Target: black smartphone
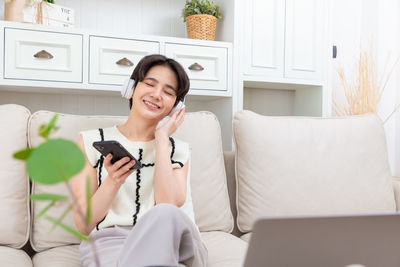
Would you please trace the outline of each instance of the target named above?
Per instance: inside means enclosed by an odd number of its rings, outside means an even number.
[[[135,161],[135,164],[129,169],[139,169],[143,167],[141,163],[135,158],[117,141],[113,140],[108,140],[110,141],[101,141],[93,142],[93,147],[96,148],[105,158],[110,152],[112,155],[111,163],[113,164],[117,161],[125,157],[129,157],[130,159]]]

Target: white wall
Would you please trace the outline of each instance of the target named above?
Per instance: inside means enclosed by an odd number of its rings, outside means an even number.
[[[56,4],[65,6],[73,9],[75,13],[75,24],[77,28],[82,28],[127,35],[132,34],[137,34],[156,35],[178,37],[186,38],[186,26],[181,16],[186,0],[55,0]],[[216,36],[216,40],[233,42],[233,24],[234,0],[212,0],[219,5],[222,12],[222,19],[218,21]],[[0,0],[0,20],[4,20],[4,0]]]
[[[343,88],[340,83],[336,70],[338,66],[344,67],[346,74],[350,80],[354,80],[356,75],[355,68],[358,58],[361,44],[363,48],[369,48],[371,40],[374,44],[378,73],[378,77],[381,77],[389,54],[389,66],[391,66],[400,54],[398,33],[400,33],[400,22],[398,17],[400,16],[400,3],[396,0],[387,0],[383,1],[373,0],[354,0],[350,1],[342,0],[336,0],[333,4],[332,14],[333,18],[332,31],[332,35],[333,44],[337,45],[338,49],[338,57],[334,60],[332,68],[332,89],[335,100],[340,104],[344,104]],[[393,175],[400,175],[400,115],[398,114],[385,124],[385,129],[387,137],[389,159]],[[398,65],[385,89],[381,102],[378,114],[382,119],[386,118],[400,101],[399,83],[400,65]]]
[[[292,116],[296,113],[294,111],[295,103],[295,90],[280,90],[276,89],[256,88],[244,88],[243,109],[251,110],[259,114],[273,116]]]
[[[75,27],[108,32],[119,34],[145,34],[179,37],[186,37],[186,32],[185,25],[181,16],[181,12],[186,0],[93,0],[55,0],[56,4],[65,6],[73,9],[75,13]],[[0,0],[0,19],[4,19],[4,0]]]
[[[89,95],[67,94],[32,93],[0,91],[0,104],[8,104],[10,103],[22,105],[28,108],[32,113],[41,110],[48,110],[62,113],[86,115],[129,115],[129,108],[128,101],[119,96],[117,93],[113,96],[99,96]]]

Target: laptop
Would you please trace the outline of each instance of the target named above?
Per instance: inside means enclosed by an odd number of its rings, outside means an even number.
[[[276,218],[261,218],[255,222],[249,244],[245,260],[244,267],[366,267],[400,267],[400,213],[384,214],[353,216],[294,217]]]

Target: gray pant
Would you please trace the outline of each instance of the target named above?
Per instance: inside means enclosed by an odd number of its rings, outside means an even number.
[[[205,246],[202,242],[199,232],[197,228],[187,215],[174,205],[168,204],[158,204],[142,216],[134,227],[120,227],[116,226],[100,230],[89,235],[95,243],[101,267],[110,266],[117,267],[167,266],[180,266],[205,267],[207,263],[208,254]],[[95,262],[92,247],[88,242],[82,242],[80,246],[80,250],[82,266],[87,267],[95,267]]]

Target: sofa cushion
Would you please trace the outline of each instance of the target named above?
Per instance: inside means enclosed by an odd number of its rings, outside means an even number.
[[[207,248],[208,252],[208,260],[207,267],[239,267],[243,266],[244,261],[247,249],[247,243],[239,238],[230,234],[224,232],[216,231],[212,231],[210,232],[205,232],[201,233],[202,240]]]
[[[11,247],[0,246],[0,260],[1,266],[8,267],[18,266],[19,267],[32,267],[32,261],[31,259],[25,251],[19,249],[9,248]]]
[[[184,123],[179,127],[174,136],[189,143],[191,148],[191,190],[196,223],[199,227],[200,231],[220,231],[231,232],[233,228],[233,219],[230,207],[223,153],[221,134],[221,129],[217,117],[210,112],[200,112],[186,113]]]
[[[29,233],[29,207],[28,203],[29,189],[29,181],[25,169],[25,163],[19,160],[13,159],[12,155],[17,151],[27,147],[27,126],[30,113],[25,107],[8,103],[7,105],[0,105],[0,119],[1,131],[0,146],[2,150],[0,154],[0,214],[2,214],[2,218],[0,226],[0,245],[7,245],[16,248],[22,247],[28,239]]]
[[[79,249],[79,245],[69,245],[65,246],[62,246],[43,251],[35,254],[32,260],[35,267],[46,267],[50,266],[55,267],[81,267]]]
[[[196,223],[201,231],[219,230],[228,232],[232,230],[233,220],[230,208],[226,182],[221,137],[219,124],[215,116],[208,112],[186,113],[184,122],[174,136],[189,143],[191,150],[191,190]],[[51,138],[61,137],[77,141],[79,131],[121,124],[125,121],[127,117],[103,116],[85,116],[60,114],[57,125],[61,128]],[[49,233],[52,224],[45,220],[41,219],[34,222],[31,238],[32,247],[38,252],[52,247],[80,243],[75,237],[58,228]],[[29,145],[38,146],[43,140],[37,134],[37,130],[42,123],[47,123],[55,113],[47,111],[38,111],[32,115],[29,124]],[[34,184],[33,193],[49,192],[63,194],[68,193],[64,185],[45,186]],[[54,217],[60,216],[68,203],[60,203],[57,207],[50,210],[48,214]],[[32,207],[33,216],[37,214],[47,203],[33,202]],[[69,225],[74,226],[72,213],[63,220]]]
[[[395,194],[396,208],[396,209],[399,213],[400,209],[400,178],[398,177],[393,177],[393,186]]]
[[[250,232],[245,234],[241,236],[240,235],[240,239],[244,240],[245,242],[249,243],[251,236],[252,233]]]
[[[295,117],[274,117],[262,116],[249,111],[242,111],[235,115],[233,123],[234,136],[236,147],[236,162],[238,221],[238,227],[243,232],[251,231],[253,223],[258,216],[313,215],[354,213],[395,212],[395,203],[392,183],[388,161],[385,134],[380,119],[374,115],[347,117],[319,118]]]

